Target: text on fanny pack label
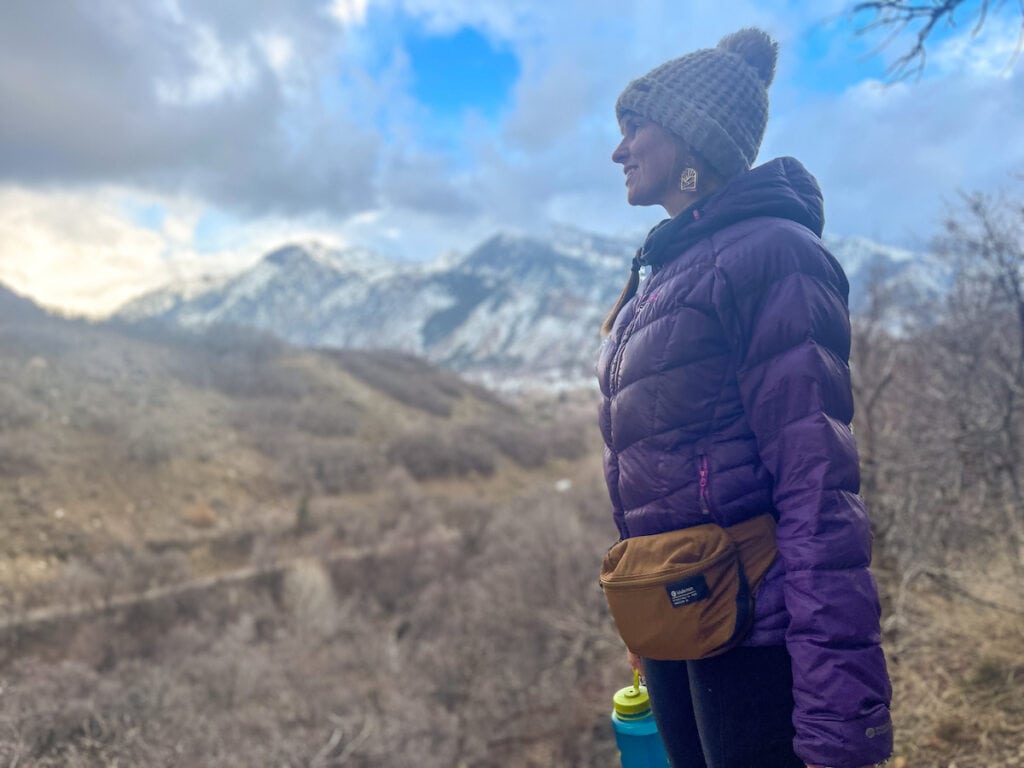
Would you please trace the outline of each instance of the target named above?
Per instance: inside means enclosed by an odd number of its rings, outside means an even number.
[[[683,580],[666,585],[665,589],[673,606],[678,608],[707,598],[710,592],[703,573]]]

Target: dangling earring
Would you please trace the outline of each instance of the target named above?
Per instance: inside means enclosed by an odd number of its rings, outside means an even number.
[[[680,178],[680,190],[684,192],[696,191],[698,187],[698,172],[696,168],[692,167],[686,167],[683,171]]]

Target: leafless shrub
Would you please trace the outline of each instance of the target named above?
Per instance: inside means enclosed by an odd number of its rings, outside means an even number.
[[[592,447],[591,439],[597,434],[595,425],[589,433],[581,428],[579,424],[567,421],[553,423],[547,431],[546,435],[552,458],[578,460],[585,456]]]
[[[455,500],[442,511],[441,518],[444,524],[456,530],[460,535],[462,542],[461,550],[463,558],[472,557],[480,553],[485,546],[491,525],[494,519],[494,510],[490,505],[478,500]]]
[[[298,627],[323,638],[328,638],[337,631],[340,617],[338,605],[329,574],[321,563],[312,559],[305,559],[297,562],[288,569],[284,576],[282,588],[282,600],[284,605],[294,618]]]
[[[329,398],[318,397],[295,401],[266,398],[256,398],[233,402],[229,418],[232,425],[240,431],[256,434],[265,439],[269,435],[278,435],[285,431],[294,431],[322,438],[350,437],[356,433],[361,421],[361,410],[358,405],[349,400],[334,402]]]
[[[33,758],[44,757],[65,742],[86,737],[96,724],[93,714],[93,695],[98,679],[96,673],[83,666],[69,662],[49,665],[30,660],[22,663],[16,673],[16,682],[9,682],[10,689],[3,698],[4,702],[20,701],[31,706],[21,711],[11,711],[3,707],[4,720],[13,732],[14,738],[5,744],[5,758],[24,759],[27,763]]]
[[[579,422],[566,419],[556,419],[539,423],[521,423],[511,420],[493,423],[487,430],[488,437],[504,453],[524,467],[539,467],[554,459],[579,459],[590,449],[585,431]]]
[[[601,675],[619,668],[595,661],[622,655],[610,627],[595,576],[604,542],[602,531],[581,527],[577,511],[534,496],[497,512],[478,551],[463,551],[457,570],[439,573],[401,613],[408,618],[399,642],[408,669],[430,670],[424,693],[452,718],[455,734],[446,744],[448,764],[464,763],[476,766],[526,765],[525,754],[544,754],[554,764],[577,765],[597,764],[614,756],[607,730],[592,725],[604,722],[605,692],[614,688]],[[568,705],[559,696],[547,703],[535,697],[539,688],[553,691],[576,690],[591,684],[599,694],[582,707]],[[463,637],[453,654],[448,637]],[[443,622],[436,619],[436,605],[444,604]]]
[[[401,435],[388,447],[387,456],[389,462],[403,466],[414,478],[420,481],[445,477],[456,477],[474,474],[488,476],[496,470],[496,453],[487,440],[477,433],[463,430],[439,431],[435,432],[420,430]]]
[[[150,468],[157,467],[171,460],[180,449],[180,442],[174,434],[168,430],[158,428],[155,424],[136,421],[126,425],[122,445],[125,457],[128,461]]]
[[[305,400],[304,406],[300,411],[295,423],[297,429],[316,437],[327,438],[348,437],[356,434],[361,422],[361,408],[351,400],[346,399],[339,402],[331,399]]]
[[[552,446],[547,439],[547,430],[540,430],[530,425],[510,420],[505,421],[494,421],[485,427],[474,431],[479,437],[495,446],[500,452],[521,466],[529,468],[540,467],[550,459]]]
[[[280,475],[277,481],[286,491],[308,494],[315,492],[328,495],[368,492],[378,486],[381,476],[388,470],[385,458],[377,451],[369,448],[365,442],[355,439],[322,439],[299,435],[286,431],[277,431],[261,428],[253,430],[251,438],[255,447],[274,461]]]
[[[309,456],[315,469],[314,475],[318,488],[324,493],[330,495],[367,492],[377,487],[386,468],[383,458],[371,451],[363,444],[355,442],[346,442],[326,446]]]

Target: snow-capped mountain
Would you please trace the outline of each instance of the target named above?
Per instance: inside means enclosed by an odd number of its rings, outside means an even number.
[[[850,308],[853,315],[866,310],[873,283],[883,284],[895,303],[908,307],[928,298],[933,298],[945,292],[950,277],[947,270],[929,255],[905,249],[881,245],[866,238],[850,236],[825,236],[826,244],[843,266],[850,283]]]
[[[432,264],[395,264],[365,250],[338,251],[314,245],[294,245],[275,250],[247,271],[198,291],[195,286],[168,288],[133,301],[118,313],[120,320],[150,320],[190,328],[227,324],[255,328],[304,346],[395,349],[413,353],[500,387],[521,380],[576,383],[589,380],[600,342],[598,328],[623,287],[636,243],[563,229],[544,239],[496,234],[463,257]],[[856,310],[866,280],[879,269],[886,280],[896,279],[918,262],[913,253],[882,246],[860,238],[831,239],[828,243],[849,272],[853,289],[851,304]]]
[[[547,240],[496,235],[461,258],[435,264],[394,264],[366,251],[332,251],[295,245],[275,250],[250,269],[198,293],[172,287],[146,295],[126,305],[116,316],[129,321],[146,319],[189,328],[226,324],[255,328],[304,346],[396,349],[421,355],[435,362],[478,376],[493,374],[516,377],[527,373],[552,379],[588,375],[600,342],[597,329],[626,278],[633,244],[565,230]]]

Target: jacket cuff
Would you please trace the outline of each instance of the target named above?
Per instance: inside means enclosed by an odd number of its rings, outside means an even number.
[[[819,720],[808,718],[801,719],[794,743],[795,752],[806,764],[825,766],[832,768],[856,768],[883,762],[892,754],[893,736],[890,715],[887,708],[881,707],[864,718],[850,721]]]

